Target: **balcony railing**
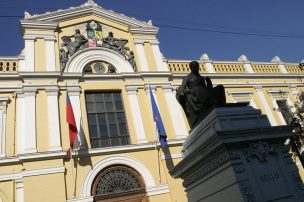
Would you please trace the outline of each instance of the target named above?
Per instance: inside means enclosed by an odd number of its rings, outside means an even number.
[[[95,138],[91,138],[91,147],[94,148],[108,147],[115,146],[119,146],[126,145],[130,144],[130,140],[129,136],[117,136],[115,137],[107,137]]]

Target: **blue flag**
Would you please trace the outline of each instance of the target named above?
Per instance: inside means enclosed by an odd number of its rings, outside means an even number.
[[[161,116],[152,92],[150,85],[149,84],[150,96],[152,106],[153,116],[153,120],[155,121],[157,130],[158,132],[159,140],[162,148],[165,149],[166,147],[167,138],[166,133]]]

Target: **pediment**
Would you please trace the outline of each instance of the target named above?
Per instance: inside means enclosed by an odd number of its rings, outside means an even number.
[[[88,16],[95,16],[104,19],[108,20],[121,25],[126,26],[130,29],[142,28],[156,32],[159,30],[150,23],[149,23],[132,18],[119,13],[113,12],[115,11],[105,9],[99,6],[92,1],[88,1],[88,2],[77,7],[71,7],[67,9],[60,9],[56,11],[52,12],[47,12],[42,14],[36,15],[31,15],[25,11],[25,19],[21,20],[21,24],[45,24],[45,23],[50,24],[58,24],[70,20],[82,18]]]

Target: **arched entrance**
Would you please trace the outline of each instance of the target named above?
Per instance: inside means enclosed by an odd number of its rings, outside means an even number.
[[[142,176],[138,172],[131,168],[126,166],[120,165],[116,165],[114,166],[108,167],[104,169],[98,174],[94,180],[92,185],[91,192],[92,196],[94,196],[94,201],[99,202],[99,201],[106,202],[148,202],[148,198],[146,192],[146,188]]]

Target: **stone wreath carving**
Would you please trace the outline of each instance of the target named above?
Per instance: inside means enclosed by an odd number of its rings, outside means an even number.
[[[270,154],[274,154],[276,153],[273,147],[270,145],[268,143],[259,141],[260,142],[250,144],[248,148],[244,149],[244,153],[243,151],[246,160],[249,162],[251,161],[251,158],[256,157],[259,161],[261,163],[266,162],[268,161],[268,157]]]

